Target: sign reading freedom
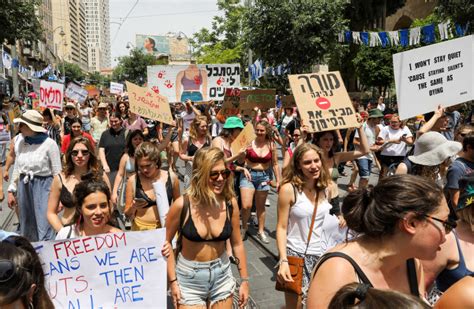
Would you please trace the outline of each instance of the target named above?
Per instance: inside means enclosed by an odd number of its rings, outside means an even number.
[[[299,111],[304,125],[308,126],[310,132],[318,132],[359,126],[354,109],[339,72],[335,71],[333,72],[326,72],[296,75],[288,75],[289,82]]]
[[[171,125],[173,124],[173,120],[169,104],[167,98],[161,95],[155,93],[147,89],[126,81],[130,105],[131,112],[138,114],[138,115]]]
[[[43,263],[43,269],[45,273],[46,288],[56,308],[158,308],[166,308],[167,303],[166,260],[161,254],[161,249],[165,240],[166,229],[149,230],[149,231],[113,233],[55,241],[39,242],[33,244]]]
[[[393,55],[393,64],[400,119],[407,119],[425,113],[433,111],[441,104],[445,107],[454,105],[474,99],[474,35],[468,36],[399,53]]]

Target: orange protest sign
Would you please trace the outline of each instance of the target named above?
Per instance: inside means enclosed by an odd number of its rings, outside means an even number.
[[[150,90],[126,81],[130,105],[130,111],[139,115],[143,117],[159,121],[171,125],[173,122],[173,120],[169,104],[168,99],[164,96],[157,94]]]
[[[276,92],[275,89],[256,89],[254,90],[244,90],[240,91],[240,110],[251,110],[256,107],[261,108],[275,108],[275,96]]]
[[[222,106],[218,114],[218,117],[224,119],[224,122],[227,117],[234,116],[238,115],[240,111],[239,112],[240,96],[240,89],[236,88],[226,88],[223,105]]]
[[[296,75],[289,75],[289,82],[299,111],[304,124],[308,126],[310,132],[315,132],[354,127],[359,127],[360,125],[357,120],[356,115],[340,74],[337,70],[333,72],[326,72]]]
[[[254,130],[254,128],[251,122],[248,122],[244,128],[233,142],[232,141],[231,148],[232,154],[237,154],[243,147],[247,147],[256,137]]]

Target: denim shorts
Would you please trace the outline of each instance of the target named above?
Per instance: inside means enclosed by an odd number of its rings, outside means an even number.
[[[272,176],[272,172],[271,168],[263,172],[259,170],[249,169],[251,177],[251,182],[246,178],[244,173],[241,173],[240,180],[240,188],[247,188],[254,189],[258,191],[270,191],[270,183]]]
[[[361,158],[363,159],[358,159],[356,160],[359,171],[359,174],[360,178],[367,179],[369,179],[371,172],[372,162],[373,161],[366,158]]]
[[[236,283],[232,273],[230,260],[225,252],[220,258],[206,262],[200,262],[187,260],[179,253],[176,269],[176,276],[180,289],[181,295],[180,304],[189,306],[198,305],[205,305],[210,302],[211,307],[214,303],[227,299],[233,295]]]

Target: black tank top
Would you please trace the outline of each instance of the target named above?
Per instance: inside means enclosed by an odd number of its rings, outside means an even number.
[[[62,178],[60,174],[58,174],[59,178],[61,182],[60,199],[60,201],[64,207],[69,208],[74,208],[73,197],[71,193],[64,184]]]

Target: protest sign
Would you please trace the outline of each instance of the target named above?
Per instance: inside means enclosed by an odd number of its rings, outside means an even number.
[[[291,108],[296,107],[296,103],[293,95],[286,95],[282,97],[281,98],[282,108]]]
[[[357,120],[356,115],[340,74],[337,70],[333,72],[326,72],[296,75],[289,75],[289,82],[299,111],[304,125],[308,126],[310,132],[316,132],[360,126]]]
[[[173,120],[169,104],[167,98],[161,95],[157,94],[150,90],[139,86],[134,84],[127,81],[126,84],[128,92],[130,105],[130,111],[146,118],[152,119],[164,123],[172,125]]]
[[[117,94],[121,95],[123,92],[123,84],[114,82],[110,82],[110,93],[113,94]]]
[[[58,110],[62,110],[64,91],[64,85],[60,83],[50,82],[45,80],[41,80],[40,85],[40,106],[45,108],[49,108]]]
[[[253,90],[242,90],[240,93],[240,110],[251,110],[257,107],[261,109],[264,108],[274,108],[276,103],[275,96],[276,92],[275,89],[257,89]]]
[[[92,85],[85,85],[84,88],[85,89],[88,91],[88,95],[91,97],[98,96],[100,96],[100,91],[96,86]]]
[[[243,147],[247,147],[256,137],[253,125],[251,122],[248,122],[244,128],[237,137],[232,143],[231,146],[231,150],[233,155],[239,153],[239,152]]]
[[[67,90],[66,88],[65,96],[71,99],[77,100],[80,103],[84,102],[87,98],[88,94],[87,90],[74,83],[70,82],[68,85]]]
[[[56,308],[166,308],[167,301],[166,260],[161,253],[161,249],[165,240],[166,229],[148,230],[149,231],[112,233],[55,241],[47,241],[32,243],[43,262],[43,269],[45,273],[45,286]]]
[[[399,53],[393,55],[393,62],[398,106],[400,118],[405,119],[428,112],[434,111],[438,105],[451,106],[474,99],[474,69],[473,65],[474,45],[474,35],[468,36]]]
[[[226,118],[232,116],[238,115],[240,111],[239,109],[240,101],[240,94],[241,90],[238,88],[227,88],[226,91],[221,109],[218,113]]]
[[[218,64],[214,65],[204,64],[200,65],[192,64],[190,65],[159,65],[147,67],[148,87],[156,93],[167,97],[169,102],[185,102],[187,98],[193,101],[223,100],[226,87],[240,87],[240,64]]]

